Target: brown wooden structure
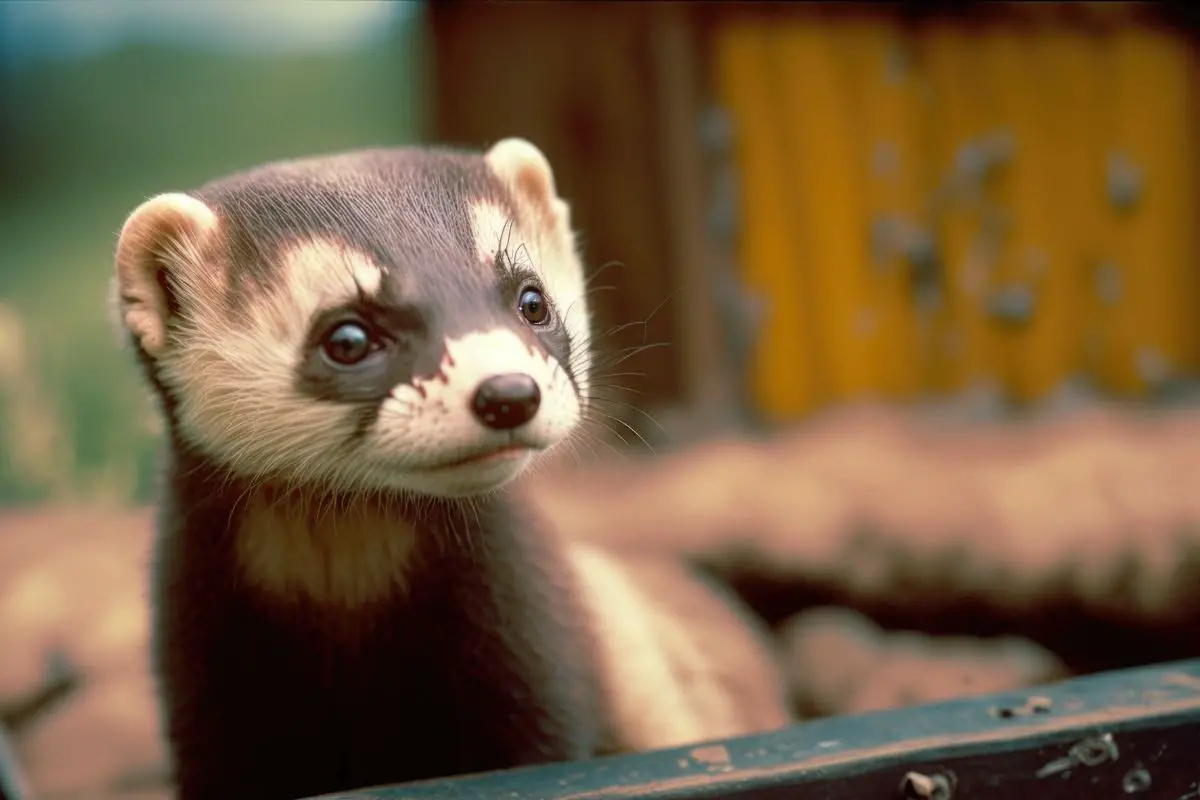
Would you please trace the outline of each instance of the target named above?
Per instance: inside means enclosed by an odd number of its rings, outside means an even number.
[[[1200,305],[1189,300],[1199,283],[1200,168],[1193,154],[1198,130],[1193,7],[1175,3],[564,3],[432,3],[429,8],[433,53],[432,139],[478,145],[515,133],[537,140],[555,164],[563,191],[573,201],[593,268],[618,260],[596,283],[617,288],[595,294],[599,331],[653,316],[646,338],[672,344],[635,359],[646,406],[681,403],[711,418],[740,408],[781,422],[845,400],[952,392],[989,380],[1018,401],[1036,400],[1079,375],[1118,395],[1147,396],[1170,379],[1200,367],[1200,328],[1189,323]],[[1017,139],[1021,150],[985,191],[1007,230],[983,282],[968,280],[987,226],[970,212],[930,212],[931,199],[962,154]],[[904,167],[886,181],[868,174],[884,143]],[[637,344],[641,330],[631,329],[600,344]],[[1121,198],[1121,175],[1138,199],[1132,213]],[[892,248],[880,256],[880,237],[891,220]],[[757,319],[754,303],[766,300],[770,314]],[[905,88],[903,56],[914,60]],[[941,100],[922,106],[930,86]]]

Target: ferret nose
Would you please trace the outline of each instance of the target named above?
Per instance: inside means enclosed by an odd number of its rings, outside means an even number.
[[[540,405],[540,390],[536,381],[529,375],[520,373],[494,375],[483,381],[477,388],[472,403],[472,408],[476,416],[485,426],[497,430],[507,430],[514,429],[524,424],[534,417]]]

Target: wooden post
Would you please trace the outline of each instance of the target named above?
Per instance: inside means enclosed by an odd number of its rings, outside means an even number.
[[[706,225],[704,154],[700,135],[701,67],[697,54],[694,22],[687,8],[673,2],[655,5],[653,51],[658,102],[660,159],[668,252],[675,267],[675,279],[681,289],[678,320],[684,404],[701,427],[718,424],[737,409],[741,375],[734,372],[726,354],[722,313],[716,302],[713,246]]]

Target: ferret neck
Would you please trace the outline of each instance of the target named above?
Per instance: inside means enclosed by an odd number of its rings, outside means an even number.
[[[233,512],[253,499],[278,507],[286,507],[313,519],[340,516],[375,515],[419,528],[429,524],[468,526],[479,520],[482,511],[495,505],[501,493],[492,493],[460,498],[444,498],[414,494],[396,490],[350,491],[314,484],[296,484],[283,479],[262,478],[252,479],[238,475],[177,442],[173,480],[176,490],[192,503],[214,503],[230,505]]]
[[[177,460],[172,473],[175,500],[186,512],[185,546],[198,552],[197,558],[207,561],[218,554],[203,552],[212,545],[214,532],[224,530],[228,553],[245,584],[266,598],[346,611],[380,607],[392,598],[408,596],[420,586],[423,593],[492,574],[509,562],[523,563],[542,547],[534,541],[537,537],[510,517],[511,509],[499,493],[459,500],[415,497],[393,492],[350,493],[235,479],[209,462]],[[487,580],[481,579],[476,592],[487,591]]]

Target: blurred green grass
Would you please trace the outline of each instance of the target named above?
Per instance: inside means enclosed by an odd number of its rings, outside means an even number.
[[[385,45],[349,52],[267,56],[214,54],[147,47],[131,48],[86,61],[57,63],[23,75],[8,94],[17,111],[18,182],[0,189],[0,506],[46,502],[140,502],[148,499],[153,486],[158,438],[154,411],[129,353],[122,351],[109,315],[107,294],[116,234],[126,215],[141,200],[162,191],[189,188],[217,175],[264,161],[346,148],[416,141],[419,131],[421,53],[418,22],[405,21]]]

